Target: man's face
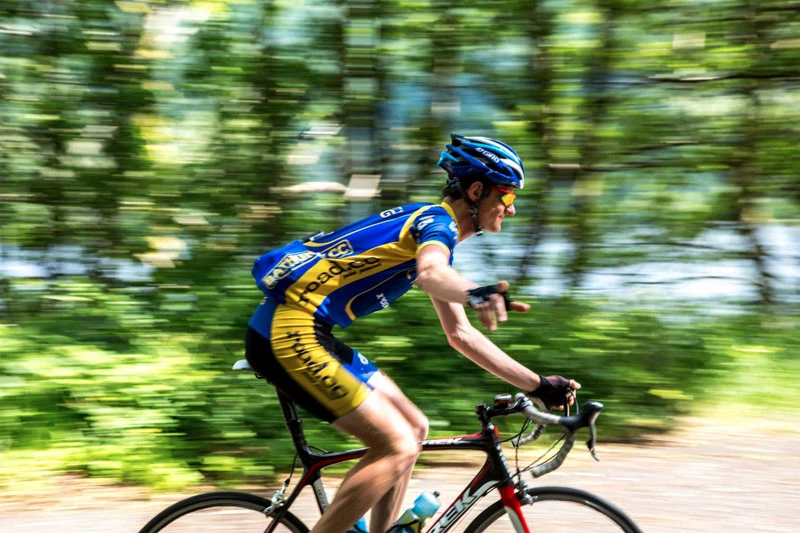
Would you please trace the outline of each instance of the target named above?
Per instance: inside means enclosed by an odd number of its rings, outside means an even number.
[[[508,187],[492,186],[490,193],[480,204],[479,211],[479,221],[482,228],[487,232],[496,233],[501,231],[503,219],[507,216],[514,216],[516,212],[514,205],[515,195],[513,188]]]

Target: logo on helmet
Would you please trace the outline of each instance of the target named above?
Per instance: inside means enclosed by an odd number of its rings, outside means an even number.
[[[491,152],[480,147],[475,147],[475,150],[484,155],[496,163],[500,164],[500,159],[498,156]]]

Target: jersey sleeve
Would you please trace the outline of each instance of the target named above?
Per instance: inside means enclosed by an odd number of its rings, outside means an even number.
[[[411,233],[417,244],[417,250],[428,245],[439,245],[446,249],[450,252],[450,261],[452,264],[453,258],[453,251],[457,243],[458,235],[458,231],[456,223],[446,210],[438,206],[427,210],[418,216],[413,222],[411,226]]]

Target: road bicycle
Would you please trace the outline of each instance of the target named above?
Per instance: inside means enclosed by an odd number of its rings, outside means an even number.
[[[469,511],[496,489],[500,498],[489,505],[466,525],[465,533],[499,532],[511,533],[575,531],[640,533],[640,529],[623,511],[599,497],[584,491],[561,487],[528,487],[521,474],[529,470],[535,479],[559,468],[572,448],[579,429],[589,428],[590,436],[587,445],[595,460],[595,422],[604,406],[597,401],[587,401],[575,415],[559,416],[535,408],[532,401],[521,393],[513,398],[509,394],[496,396],[492,405],[481,403],[475,409],[481,428],[478,433],[453,437],[428,439],[421,443],[422,453],[480,451],[486,454],[486,460],[472,479],[451,504],[445,506],[424,525],[428,533],[454,532]],[[140,533],[219,532],[226,531],[271,533],[276,532],[307,533],[309,529],[291,509],[302,491],[310,485],[320,513],[325,511],[329,501],[320,475],[325,467],[361,458],[366,452],[365,448],[339,452],[316,452],[308,445],[295,404],[278,390],[279,402],[304,471],[287,496],[292,474],[269,500],[253,494],[242,492],[212,492],[196,495],[175,503],[157,515],[142,528]],[[541,460],[520,469],[518,453],[514,471],[509,465],[503,450],[504,442],[510,442],[517,449],[541,436],[548,425],[563,430],[563,436]],[[524,414],[523,427],[513,439],[502,441],[492,420],[515,414]],[[234,370],[253,371],[245,359],[234,364]],[[552,450],[560,442],[557,452]]]

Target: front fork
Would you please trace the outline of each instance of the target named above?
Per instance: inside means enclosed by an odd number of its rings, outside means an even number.
[[[527,485],[521,478],[517,484],[509,484],[499,487],[499,491],[502,503],[516,533],[531,533],[522,511],[522,505],[528,505],[534,501],[527,493]]]
[[[534,502],[534,498],[528,494],[528,486],[526,482],[522,479],[521,475],[516,485],[517,492],[519,503],[522,505],[529,505]]]

